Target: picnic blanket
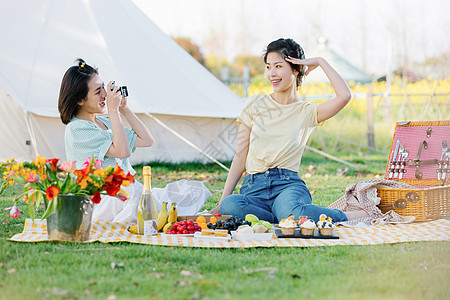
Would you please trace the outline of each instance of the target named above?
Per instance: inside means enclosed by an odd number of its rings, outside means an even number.
[[[112,242],[126,242],[153,245],[193,247],[220,248],[241,248],[264,247],[307,247],[324,246],[347,245],[371,245],[387,243],[395,243],[419,241],[443,241],[450,240],[450,220],[442,219],[424,223],[368,226],[366,227],[337,227],[335,231],[339,234],[339,239],[311,239],[289,238],[275,238],[271,240],[263,241],[238,241],[234,240],[226,241],[208,241],[200,240],[194,237],[183,237],[175,235],[160,234],[152,236],[145,236],[132,234],[126,228],[131,224],[121,223],[115,223],[97,222],[92,224],[90,238],[86,243],[95,242],[111,243]],[[35,220],[27,219],[24,228],[23,232],[15,235],[9,240],[20,242],[40,242],[49,241],[47,237],[46,220]]]

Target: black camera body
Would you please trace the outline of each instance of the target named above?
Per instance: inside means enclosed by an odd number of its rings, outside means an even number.
[[[121,86],[120,88],[119,86],[118,92],[122,93],[121,94],[122,98],[128,97],[129,93],[128,92],[127,86]],[[114,81],[111,85],[111,92],[115,87],[115,83]]]

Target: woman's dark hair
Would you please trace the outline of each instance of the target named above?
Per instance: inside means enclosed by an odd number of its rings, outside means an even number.
[[[304,52],[301,46],[292,39],[285,39],[281,38],[277,40],[270,43],[267,47],[263,55],[263,59],[266,64],[267,62],[267,57],[269,53],[273,52],[277,52],[281,54],[285,57],[290,56],[294,58],[304,59],[305,57]],[[301,85],[304,74],[305,73],[304,66],[295,64],[288,62],[293,70],[297,70],[299,73],[297,77],[297,88]]]
[[[86,98],[89,90],[88,83],[93,74],[98,74],[98,70],[86,64],[83,59],[80,58],[75,61],[78,62],[78,66],[71,66],[66,72],[62,80],[61,85],[58,104],[58,108],[62,122],[67,125],[73,116],[77,113],[79,107],[78,103]]]

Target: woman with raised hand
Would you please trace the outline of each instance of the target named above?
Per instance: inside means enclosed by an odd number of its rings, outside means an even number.
[[[346,83],[323,57],[305,58],[303,48],[292,39],[278,39],[268,45],[263,57],[266,66],[265,75],[271,84],[273,91],[270,95],[255,95],[246,102],[238,119],[239,129],[237,148],[225,185],[223,193],[218,205],[211,213],[229,214],[243,218],[248,214],[254,214],[260,219],[275,223],[292,214],[296,217],[307,216],[318,222],[320,214],[325,214],[337,222],[368,216],[364,211],[345,213],[339,210],[313,205],[310,193],[305,183],[298,175],[300,161],[308,139],[314,128],[335,115],[347,105],[351,98],[351,92]],[[300,100],[298,93],[303,77],[318,67],[326,74],[336,94],[333,99],[317,104]],[[244,171],[245,175],[239,194],[232,194]]]
[[[136,147],[150,147],[154,142],[152,135],[143,123],[130,109],[127,104],[127,98],[122,96],[118,86],[115,86],[113,81],[109,82],[106,86],[99,76],[97,69],[89,65],[83,59],[77,59],[78,65],[70,67],[65,73],[61,84],[58,106],[62,122],[66,124],[65,137],[66,160],[71,161],[76,161],[77,168],[81,168],[85,161],[93,156],[95,159],[103,161],[103,167],[119,165],[125,173],[136,174],[129,161],[129,157]],[[137,181],[124,189],[129,193],[129,198],[125,203],[115,197],[102,196],[102,201],[94,207],[93,221],[135,222],[137,218],[137,208],[142,190],[142,184]],[[122,122],[121,115],[126,118],[132,129],[125,128]]]

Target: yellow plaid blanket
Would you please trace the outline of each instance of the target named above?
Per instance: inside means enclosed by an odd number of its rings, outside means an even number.
[[[370,245],[388,243],[394,243],[420,241],[441,241],[450,240],[450,220],[441,219],[429,222],[421,223],[359,227],[339,227],[335,229],[340,238],[338,239],[311,239],[289,238],[275,238],[271,240],[261,241],[239,241],[235,240],[225,241],[210,241],[200,240],[194,237],[185,237],[174,235],[159,234],[154,236],[143,236],[130,233],[126,228],[131,224],[121,223],[109,223],[101,222],[93,223],[91,229],[90,239],[87,243],[99,241],[104,243],[119,242],[126,242],[153,245],[193,247],[224,248],[278,247],[308,247],[323,246],[346,245]],[[27,219],[24,228],[23,232],[14,236],[8,240],[20,242],[38,242],[49,241],[47,237],[46,220],[35,220]]]

